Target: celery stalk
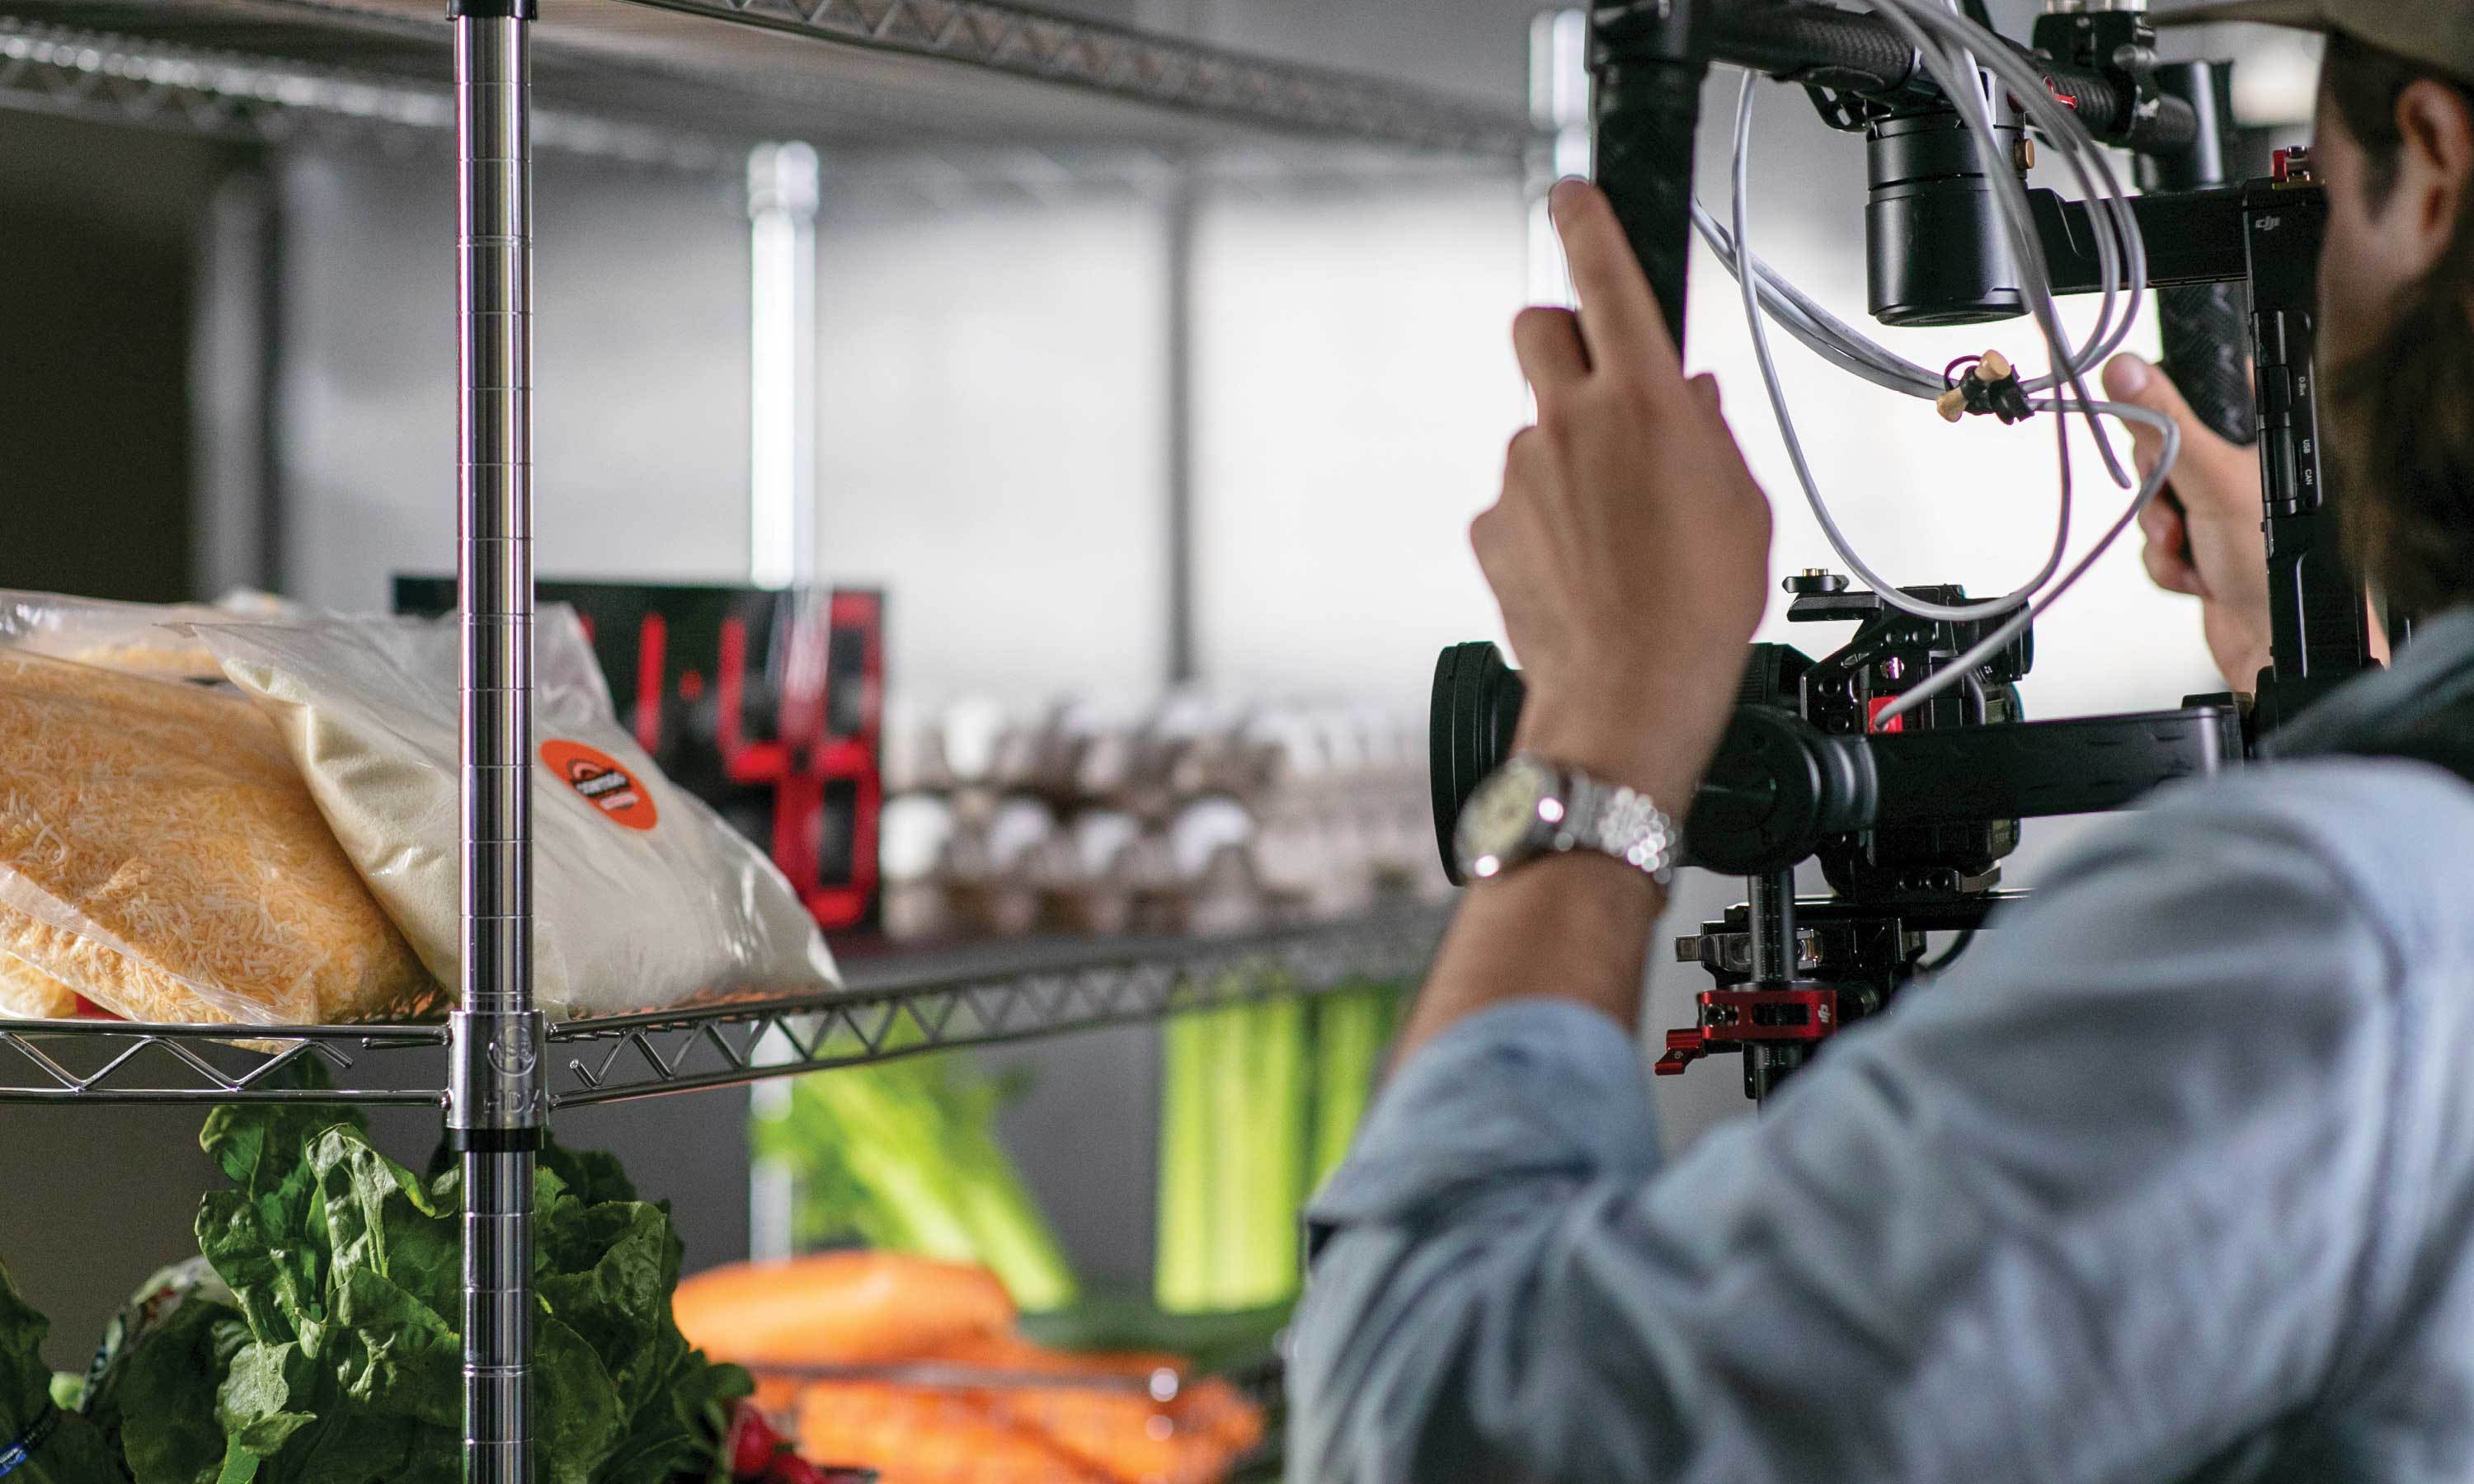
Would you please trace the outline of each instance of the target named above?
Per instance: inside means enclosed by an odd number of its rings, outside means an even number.
[[[1342,995],[1349,1003],[1334,1023],[1329,1069],[1316,1048],[1317,1011],[1283,983],[1266,982],[1269,998],[1173,1019],[1163,1038],[1158,1241],[1153,1290],[1162,1308],[1174,1312],[1224,1312],[1273,1305],[1296,1297],[1299,1276],[1299,1210],[1311,1185],[1324,1174],[1327,1152],[1318,1138],[1322,1122],[1337,1122],[1343,1149],[1362,1109],[1380,1038],[1381,1001],[1371,995]],[[1343,1084],[1331,1112],[1323,1087],[1336,1077]]]
[[[1214,1176],[1210,1049],[1215,1015],[1188,1014],[1172,1017],[1163,1028],[1154,1294],[1159,1308],[1172,1313],[1204,1312],[1211,1308],[1211,1192]]]
[[[1317,1077],[1314,1135],[1313,1185],[1318,1189],[1346,1155],[1382,1076],[1405,994],[1397,984],[1363,984],[1327,995],[1320,1004],[1317,1024]]]
[[[1078,1296],[1078,1284],[1063,1251],[1005,1150],[982,1126],[953,1130],[949,1147],[957,1156],[957,1171],[969,1173],[959,1191],[963,1218],[972,1231],[981,1260],[996,1272],[1020,1308],[1036,1313],[1063,1307]]]
[[[1354,987],[1324,997],[1317,1005],[1313,1184],[1318,1189],[1344,1158],[1364,1113],[1370,1089],[1371,1055],[1368,1049],[1376,1033],[1380,1003],[1370,991]]]
[[[1260,1188],[1257,1173],[1262,1148],[1257,1133],[1258,1110],[1254,1102],[1255,1031],[1249,1006],[1238,1005],[1213,1013],[1210,1062],[1211,1132],[1210,1267],[1206,1288],[1208,1310],[1223,1311],[1244,1307],[1253,1262],[1253,1233],[1247,1219],[1253,1193]]]
[[[1258,1307],[1295,1298],[1298,1283],[1298,1212],[1305,1192],[1307,1116],[1310,1108],[1307,1055],[1308,1009],[1302,1000],[1285,993],[1254,1008],[1257,1084],[1254,1090],[1261,1113],[1251,1131],[1257,1151],[1246,1222],[1250,1234],[1249,1278],[1237,1307]]]
[[[798,1238],[809,1244],[856,1235],[870,1245],[988,1266],[1026,1310],[1058,1306],[1075,1297],[1075,1279],[1054,1235],[992,1129],[1000,1099],[987,1080],[957,1071],[967,1064],[942,1057],[839,1069],[798,1079],[787,1115],[756,1121],[753,1132],[759,1154],[788,1162],[798,1182]]]

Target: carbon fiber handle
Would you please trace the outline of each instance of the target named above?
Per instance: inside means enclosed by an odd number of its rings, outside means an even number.
[[[2166,782],[2219,773],[2242,760],[2239,714],[2225,706],[2197,706],[2176,711],[1876,735],[1862,739],[1872,754],[1880,803],[1872,823],[1876,827],[2062,816],[2122,809]]]
[[[1768,6],[1726,6],[1711,15],[1712,53],[1725,60],[1758,70],[1779,80],[1812,84],[1868,93],[1892,93],[1925,76],[1919,57],[1898,33],[1873,16],[1814,4]]]
[[[1783,4],[1715,4],[1709,7],[1710,53],[1716,60],[1756,70],[1779,80],[1844,89],[1885,99],[1919,99],[1939,96],[1906,41],[1880,17],[1800,1]],[[2189,143],[2199,126],[2190,103],[2179,97],[2166,97],[2151,114],[2143,114],[2132,92],[2106,72],[2034,56],[2034,63],[2098,138],[2116,143],[2136,137],[2144,147],[2171,149]]]
[[[2257,441],[2257,413],[2249,370],[2250,323],[2242,285],[2226,282],[2158,290],[2164,367],[2202,424],[2235,443],[2247,445]]]
[[[1684,336],[1692,158],[1698,113],[1699,82],[1684,68],[1651,65],[1624,67],[1618,72],[1625,85],[1619,104],[1602,115],[1597,135],[1597,171],[1680,348]]]
[[[1637,0],[1604,0],[1592,10],[1592,60],[1596,76],[1595,173],[1641,266],[1678,347],[1683,346],[1690,227],[1689,215],[1701,86],[1708,67],[1695,40],[1698,0],[1651,7]]]

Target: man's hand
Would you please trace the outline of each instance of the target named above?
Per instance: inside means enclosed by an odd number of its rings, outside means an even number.
[[[1681,819],[1732,712],[1749,640],[1765,609],[1771,511],[1722,418],[1714,381],[1686,378],[1659,306],[1604,195],[1593,186],[1565,180],[1551,200],[1583,311],[1529,309],[1514,324],[1518,360],[1537,395],[1538,424],[1515,437],[1508,454],[1501,500],[1472,525],[1472,544],[1499,604],[1530,689],[1517,742],[1553,760],[1637,788]]]
[[[1712,382],[1685,380],[1668,328],[1608,201],[1596,188],[1566,180],[1552,199],[1583,313],[1530,309],[1515,323],[1516,348],[1538,397],[1539,423],[1513,441],[1500,502],[1475,521],[1471,538],[1528,678],[1518,746],[1641,792],[1681,820],[1735,704],[1750,637],[1764,610],[1771,512],[1721,417]],[[1550,996],[1598,1008],[1629,1028],[1637,1024],[1647,940],[1664,898],[1643,874],[1605,857],[1580,853],[1531,862],[1467,896],[1398,1042],[1403,1059],[1460,1019],[1511,1000]]]
[[[2250,693],[2270,659],[2270,630],[2260,465],[2256,451],[2228,443],[2199,421],[2167,375],[2135,355],[2123,354],[2106,366],[2102,378],[2109,396],[2170,416],[2181,429],[2182,447],[2169,483],[2182,509],[2159,498],[2142,515],[2147,572],[2159,586],[2201,600],[2204,632],[2213,657],[2232,691]],[[2162,434],[2136,422],[2131,425],[2138,469],[2145,478],[2161,454]]]

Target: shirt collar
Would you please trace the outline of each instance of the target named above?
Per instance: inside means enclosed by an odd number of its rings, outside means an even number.
[[[2264,751],[2273,757],[2298,757],[2341,751],[2368,734],[2409,727],[2438,710],[2474,694],[2474,607],[2467,607],[2421,624],[2389,669],[2363,676],[2330,693],[2305,714],[2268,739]]]

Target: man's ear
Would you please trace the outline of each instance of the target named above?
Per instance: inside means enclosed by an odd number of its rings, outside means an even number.
[[[2377,227],[2408,281],[2422,279],[2436,270],[2450,250],[2469,200],[2474,198],[2474,107],[2461,91],[2428,77],[2413,82],[2400,93],[2395,108],[2401,138],[2396,185]]]

